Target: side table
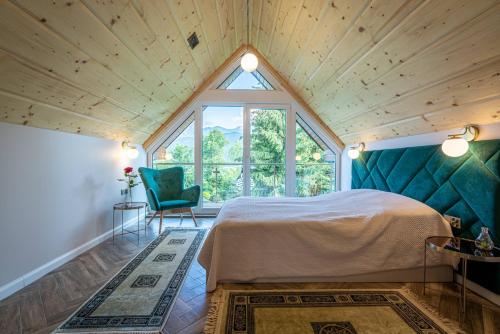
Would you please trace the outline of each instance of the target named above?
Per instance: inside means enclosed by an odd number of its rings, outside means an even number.
[[[427,237],[425,241],[424,258],[424,295],[425,295],[427,256],[427,249],[446,254],[462,259],[462,280],[460,304],[460,321],[465,321],[466,301],[466,288],[467,266],[467,261],[494,262],[500,263],[500,248],[495,247],[490,251],[486,251],[476,248],[474,240],[466,239],[458,237],[437,236]]]
[[[148,204],[145,202],[131,202],[129,203],[118,203],[113,205],[113,245],[115,238],[115,214],[116,210],[121,211],[121,236],[123,237],[124,234],[137,234],[137,240],[139,244],[140,228],[140,213],[141,209],[144,209],[144,217],[146,217],[147,210]],[[137,230],[132,230],[124,229],[124,211],[137,210]],[[144,232],[146,236],[146,228],[148,224],[144,223]]]

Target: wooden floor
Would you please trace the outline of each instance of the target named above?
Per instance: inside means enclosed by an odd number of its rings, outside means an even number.
[[[49,333],[54,329],[94,293],[148,243],[157,236],[157,222],[153,222],[148,229],[146,238],[142,234],[139,244],[133,235],[116,238],[114,246],[110,239],[88,251],[8,298],[0,302],[0,334],[19,333]],[[180,333],[202,333],[210,295],[205,293],[205,271],[198,263],[194,262],[169,317],[165,331],[169,334]],[[466,332],[477,333],[500,334],[500,308],[472,293],[469,293],[467,318],[464,327]],[[425,298],[426,302],[434,307],[445,317],[458,321],[459,299],[459,286],[452,284],[441,284],[435,283],[429,285],[428,294]],[[414,283],[330,283],[318,284],[267,284],[245,285],[246,288],[280,289],[289,288],[398,288],[405,286],[418,294],[422,295],[422,284]],[[199,219],[203,227],[212,226],[212,219]],[[178,220],[167,219],[167,226],[178,226]],[[193,226],[192,221],[185,218],[183,226]]]

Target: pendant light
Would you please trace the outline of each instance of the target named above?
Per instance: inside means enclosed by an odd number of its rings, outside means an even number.
[[[246,39],[247,50],[245,54],[241,59],[241,63],[240,63],[243,70],[247,72],[252,72],[256,70],[258,66],[258,58],[252,53],[248,51],[249,39],[249,0],[247,0],[246,5],[247,27],[247,41]]]

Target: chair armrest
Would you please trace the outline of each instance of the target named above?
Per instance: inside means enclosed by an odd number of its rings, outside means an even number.
[[[200,195],[200,186],[198,185],[196,185],[189,188],[184,189],[181,195],[181,199],[191,201],[189,202],[194,202],[198,203]]]
[[[155,211],[160,211],[160,203],[158,197],[156,193],[153,189],[149,188],[148,188],[146,192],[148,200],[150,204],[152,209]]]

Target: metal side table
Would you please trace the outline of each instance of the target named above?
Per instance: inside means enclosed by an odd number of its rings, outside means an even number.
[[[121,211],[121,236],[123,237],[124,234],[137,234],[137,241],[139,244],[140,228],[140,213],[141,209],[144,209],[144,233],[146,236],[146,229],[147,225],[145,222],[148,204],[145,202],[132,202],[130,203],[118,203],[113,205],[113,245],[115,238],[115,213],[117,210]],[[137,230],[129,230],[124,228],[124,211],[130,211],[133,210],[137,210]]]
[[[460,310],[460,320],[462,323],[465,319],[466,303],[466,288],[467,266],[467,260],[485,262],[495,262],[500,263],[500,250],[498,247],[494,247],[492,251],[486,251],[476,248],[474,240],[467,239],[456,237],[435,236],[426,238],[425,242],[424,257],[424,295],[425,295],[427,256],[427,249],[457,257],[462,260],[462,276],[463,278],[461,287]]]

